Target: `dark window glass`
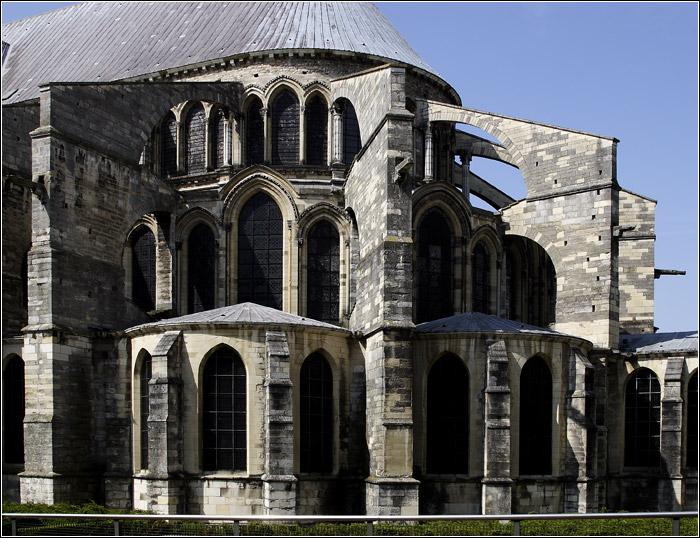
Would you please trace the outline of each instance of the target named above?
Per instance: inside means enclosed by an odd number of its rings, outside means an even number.
[[[133,276],[133,300],[138,306],[144,310],[149,311],[155,309],[156,275],[156,257],[155,238],[152,232],[148,228],[142,227],[135,235],[132,242],[133,248],[132,266]]]
[[[308,102],[306,109],[307,118],[306,129],[306,160],[308,165],[325,165],[327,162],[327,153],[328,109],[326,101],[321,96],[316,96]]]
[[[248,107],[246,117],[246,147],[247,151],[246,160],[247,165],[262,164],[264,160],[264,123],[262,103],[259,99],[254,99]]]
[[[203,467],[204,471],[229,470],[246,470],[246,377],[245,368],[240,357],[231,348],[221,348],[208,359],[204,367],[202,388],[203,406]]]
[[[187,114],[185,127],[186,159],[186,174],[197,174],[205,172],[205,149],[206,127],[206,115],[202,104],[199,103],[191,107]]]
[[[346,100],[345,107],[343,125],[343,161],[346,165],[350,165],[362,146],[360,135],[359,125],[355,110],[352,104]]]
[[[339,235],[335,227],[329,221],[321,221],[313,227],[309,233],[307,261],[308,266],[307,279],[307,316],[320,321],[337,324],[339,320],[339,288],[340,258]]]
[[[300,468],[302,472],[310,472],[331,473],[333,466],[333,387],[332,372],[325,358],[318,353],[314,353],[305,360],[300,373],[300,404],[301,408],[300,417]]]
[[[688,383],[687,398],[687,437],[686,466],[692,468],[698,468],[698,375],[696,371],[691,377]]]
[[[161,173],[163,177],[169,177],[177,175],[177,123],[174,114],[169,113],[163,122],[161,130]]]
[[[212,143],[213,163],[216,169],[225,165],[225,114],[223,110],[219,109],[216,113],[214,119],[212,133]]]
[[[438,360],[430,369],[427,385],[427,472],[432,473],[455,473],[468,474],[469,414],[469,378],[467,370],[460,358],[454,355],[446,355]]]
[[[25,411],[25,396],[24,363],[20,357],[15,355],[8,362],[3,373],[3,459],[4,463],[20,464],[24,463],[23,422]]]
[[[548,365],[541,357],[533,357],[527,361],[521,372],[520,381],[520,475],[551,474],[552,444],[552,378]]]
[[[660,385],[654,373],[645,369],[639,371],[630,378],[627,384],[625,394],[625,452],[624,456],[625,466],[634,467],[658,467],[660,462],[660,430],[661,402]]]
[[[238,303],[251,302],[282,310],[283,253],[282,216],[277,204],[266,193],[257,193],[244,205],[239,218],[238,245]]]
[[[416,262],[417,292],[417,308],[416,319],[417,323],[428,321],[450,316],[454,314],[453,299],[453,272],[452,230],[446,218],[438,211],[432,211],[422,219],[418,232],[418,250]]]
[[[490,282],[491,278],[490,271],[490,257],[488,251],[483,243],[479,242],[474,249],[472,261],[473,265],[472,270],[472,311],[488,314],[490,310],[490,299],[491,291]]]
[[[150,355],[146,355],[143,360],[140,375],[140,414],[141,426],[140,430],[141,450],[141,469],[148,469],[148,453],[149,447],[148,420],[150,412],[150,401],[149,382],[152,376],[152,359]]]
[[[275,99],[271,106],[272,118],[271,124],[272,146],[272,163],[279,165],[294,165],[299,164],[299,104],[295,95],[290,90],[283,90]]]
[[[215,240],[213,231],[205,224],[198,224],[190,234],[188,244],[188,312],[193,313],[213,309],[215,301]]]

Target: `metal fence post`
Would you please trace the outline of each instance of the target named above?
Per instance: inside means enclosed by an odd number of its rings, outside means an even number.
[[[675,516],[672,520],[673,523],[672,528],[672,535],[675,536],[680,536],[680,518],[675,518]]]
[[[17,520],[14,518],[12,518],[11,521],[11,532],[12,536],[17,536]]]
[[[520,536],[520,520],[514,520],[513,523],[513,536]]]
[[[234,523],[234,536],[240,536],[240,522],[237,520],[235,520]]]
[[[114,536],[120,536],[120,521],[118,520],[114,520]]]
[[[373,521],[369,520],[367,522],[367,536],[374,536],[373,529]]]

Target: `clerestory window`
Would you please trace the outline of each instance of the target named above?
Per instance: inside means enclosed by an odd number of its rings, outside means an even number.
[[[339,235],[337,229],[330,222],[323,220],[313,226],[308,235],[307,268],[307,314],[310,318],[329,323],[337,324],[339,320],[340,256]]]
[[[188,246],[188,313],[194,313],[209,310],[215,308],[215,239],[213,231],[205,224],[198,224],[189,235]]]
[[[452,243],[453,239],[452,229],[444,215],[438,210],[433,210],[422,219],[417,234],[416,278],[417,282],[417,305],[416,322],[420,323],[454,315],[453,296],[453,268],[454,264]]]
[[[276,165],[299,165],[299,128],[300,117],[299,102],[296,96],[289,90],[282,90],[272,102],[271,111],[271,137],[272,163]]]

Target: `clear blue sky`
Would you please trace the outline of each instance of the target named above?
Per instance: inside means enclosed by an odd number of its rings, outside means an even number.
[[[687,276],[666,276],[655,281],[656,309],[655,325],[663,332],[698,330],[698,4],[694,2],[641,2],[601,3],[547,2],[481,3],[459,2],[379,2],[378,7],[421,56],[461,95],[463,106],[618,138],[618,181],[623,188],[658,201],[656,213],[656,268],[686,270]],[[474,161],[474,170],[516,198],[524,196],[524,186],[518,172]],[[1,2],[3,23],[68,5],[73,2]]]

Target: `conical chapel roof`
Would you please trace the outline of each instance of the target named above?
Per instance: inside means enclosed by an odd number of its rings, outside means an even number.
[[[109,82],[261,51],[296,50],[319,50],[350,51],[406,64],[437,75],[372,3],[358,2],[155,2],[86,2],[3,25],[2,103],[7,104],[38,98],[40,84],[51,82]]]

